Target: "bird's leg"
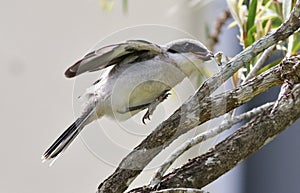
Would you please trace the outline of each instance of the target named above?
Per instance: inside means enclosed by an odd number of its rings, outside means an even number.
[[[142,119],[143,124],[145,124],[145,119],[151,120],[150,119],[150,117],[153,113],[157,106],[166,99],[167,99],[167,97],[171,94],[167,92],[170,90],[165,90],[161,95],[156,98],[156,100],[149,104],[147,112],[145,114]]]

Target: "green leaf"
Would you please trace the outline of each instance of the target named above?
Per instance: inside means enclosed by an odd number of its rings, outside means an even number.
[[[247,34],[249,29],[250,30],[254,24],[255,22],[256,13],[257,7],[257,0],[252,0],[250,4],[249,10],[248,12],[248,16],[246,28],[246,32]]]
[[[128,13],[128,0],[123,0],[123,11],[124,13]]]
[[[295,34],[294,35],[294,43],[292,51],[292,53],[297,53],[300,49],[300,33],[299,32]]]
[[[286,20],[288,18],[291,11],[292,4],[292,0],[284,0],[282,3],[282,10],[283,16],[283,20]]]
[[[272,19],[272,28],[278,28],[282,23],[282,21],[280,17],[275,17],[273,18]]]
[[[100,5],[102,8],[103,9],[106,11],[111,11],[113,7],[114,3],[113,1],[101,0],[100,1]]]
[[[248,30],[247,35],[246,42],[245,43],[245,47],[247,47],[252,44],[255,40],[254,34],[256,31],[256,26],[255,25],[251,27],[252,28]]]
[[[282,60],[282,58],[278,59],[266,65],[257,72],[256,75],[258,75],[266,71],[274,66],[275,66],[281,62]]]
[[[209,23],[205,23],[204,28],[204,30],[206,38],[210,38],[211,36],[211,32],[210,28]]]

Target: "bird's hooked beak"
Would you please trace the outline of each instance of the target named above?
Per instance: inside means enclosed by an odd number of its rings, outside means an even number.
[[[213,52],[212,52],[208,50],[206,51],[208,52],[191,52],[198,57],[198,58],[204,60],[202,61],[207,61],[212,59],[213,57],[214,59],[214,55]]]

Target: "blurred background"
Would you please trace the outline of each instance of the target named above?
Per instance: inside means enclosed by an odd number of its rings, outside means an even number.
[[[150,132],[155,126],[156,121],[167,117],[172,110],[158,109],[157,114],[153,116],[154,121],[142,128],[138,127],[131,130],[124,130],[127,126],[138,125],[139,118],[133,119],[133,123],[115,124],[105,119],[93,124],[65,153],[51,168],[47,163],[42,164],[40,158],[43,152],[53,141],[74,119],[79,112],[80,106],[77,102],[77,96],[84,91],[85,87],[93,82],[84,80],[67,80],[63,74],[65,69],[93,48],[109,43],[114,43],[132,38],[143,38],[159,43],[165,43],[173,39],[186,37],[198,39],[205,44],[207,40],[206,32],[207,28],[212,28],[215,20],[226,7],[226,1],[197,1],[167,0],[163,1],[129,0],[126,13],[121,2],[116,0],[111,10],[109,5],[104,9],[102,0],[70,0],[60,1],[56,0],[48,1],[28,0],[26,1],[6,1],[1,4],[0,11],[0,18],[1,28],[0,33],[1,67],[0,86],[1,90],[0,113],[2,120],[0,147],[1,158],[0,175],[0,192],[11,193],[17,192],[30,193],[42,192],[47,193],[57,192],[70,193],[95,192],[99,183],[112,173],[120,160]],[[264,148],[249,159],[246,164],[242,164],[204,189],[213,192],[231,193],[252,192],[297,192],[297,181],[300,173],[299,168],[295,167],[299,161],[299,130],[289,129]],[[220,43],[216,46],[216,51],[221,50],[230,57],[237,53],[240,49],[236,35],[236,28],[222,32]],[[156,160],[136,181],[133,186],[143,185],[148,181],[160,160]],[[178,92],[173,99],[174,109],[192,93],[185,94]],[[97,141],[99,135],[106,137],[102,140]],[[204,146],[194,152],[204,151]],[[113,149],[113,142],[120,148]],[[270,93],[265,98],[277,95]],[[181,161],[185,162],[187,158],[183,157]],[[177,141],[181,144],[184,138]],[[196,88],[191,86],[191,91]],[[210,145],[215,141],[211,140]]]

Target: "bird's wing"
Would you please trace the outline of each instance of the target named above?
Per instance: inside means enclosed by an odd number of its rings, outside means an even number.
[[[143,40],[129,40],[122,43],[110,45],[91,52],[86,55],[80,60],[66,70],[65,75],[66,77],[71,78],[81,74],[85,72],[89,72],[101,70],[109,66],[120,63],[123,61],[126,61],[126,63],[132,62],[136,60],[140,61],[144,58],[150,59],[149,56],[153,57],[154,56],[162,53],[162,48],[157,45],[147,41]],[[147,53],[148,57],[144,57]]]

